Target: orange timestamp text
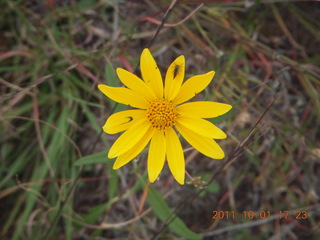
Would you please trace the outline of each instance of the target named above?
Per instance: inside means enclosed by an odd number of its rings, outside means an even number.
[[[275,212],[267,211],[241,211],[243,212],[229,211],[216,210],[211,212],[213,213],[212,219],[218,220],[219,219],[249,219],[267,219],[276,216],[280,219],[291,219],[304,220],[308,218],[308,211],[279,211]]]

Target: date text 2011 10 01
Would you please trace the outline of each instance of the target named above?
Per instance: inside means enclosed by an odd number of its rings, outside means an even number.
[[[235,211],[218,211],[216,210],[211,212],[213,213],[212,219],[241,219],[239,218],[248,219],[263,219],[270,218],[272,213],[271,211],[244,211],[240,213],[236,213]],[[303,220],[308,218],[308,212],[306,211],[288,211],[284,210],[286,211],[281,211],[275,212],[272,214],[277,214],[279,217],[279,219],[286,219],[288,218],[301,219]]]

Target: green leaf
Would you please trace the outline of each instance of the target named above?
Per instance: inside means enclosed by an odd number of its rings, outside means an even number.
[[[121,87],[121,83],[118,78],[114,69],[111,63],[109,62],[108,61],[105,67],[105,77],[107,84],[108,85],[114,87]]]
[[[82,10],[83,11],[88,10],[94,7],[96,3],[96,1],[80,0],[77,4],[78,10]]]
[[[109,206],[109,203],[103,203],[103,204],[92,207],[88,209],[88,214],[82,216],[82,217],[81,221],[86,223],[87,224],[94,224],[97,220],[100,217],[106,212]]]
[[[206,190],[209,192],[214,193],[218,193],[220,190],[220,186],[218,182],[214,181],[210,184],[209,184]]]
[[[187,227],[183,221],[174,214],[171,214],[171,210],[165,201],[159,193],[150,185],[149,193],[147,199],[148,202],[151,206],[155,214],[160,220],[169,222],[170,220],[174,218],[170,223],[168,227],[174,232],[180,236],[185,238],[188,239],[192,239],[199,240],[203,238],[199,235],[193,232]],[[171,215],[170,219],[167,218]]]
[[[74,164],[74,166],[86,165],[87,164],[103,163],[107,163],[113,161],[113,160],[108,158],[107,155],[108,155],[108,151],[103,151],[101,152],[96,153],[86,156],[85,156],[77,160]]]
[[[121,83],[116,74],[116,72],[110,62],[108,62],[105,67],[105,78],[108,86],[117,87],[121,87]],[[114,112],[117,112],[122,111],[127,109],[125,105],[121,104],[118,104],[112,100],[110,98],[109,100],[112,110],[115,106],[115,104],[117,104],[116,108],[115,107]]]

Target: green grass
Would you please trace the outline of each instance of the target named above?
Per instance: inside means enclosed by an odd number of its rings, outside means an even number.
[[[102,133],[101,127],[112,112],[126,109],[105,97],[97,88],[97,84],[104,83],[113,86],[121,86],[114,71],[118,67],[135,70],[142,51],[152,39],[157,27],[148,17],[162,21],[169,1],[161,1],[156,5],[150,1],[32,1],[6,1],[0,2],[0,153],[0,239],[24,240],[35,239],[91,239],[98,235],[102,239],[178,239],[269,239],[273,237],[284,239],[316,239],[319,234],[320,164],[319,160],[320,106],[319,3],[310,1],[301,3],[292,1],[257,1],[251,6],[246,6],[243,1],[218,1],[206,4],[180,24],[162,29],[150,49],[156,59],[163,74],[171,62],[181,54],[186,55],[186,78],[213,70],[217,74],[203,96],[207,100],[233,104],[233,109],[228,115],[212,120],[228,133],[228,139],[218,141],[227,154],[224,161],[209,159],[192,149],[185,152],[188,172],[194,177],[201,176],[192,183],[181,186],[174,182],[168,168],[164,168],[159,180],[146,188],[146,154],[142,152],[139,162],[134,161],[116,171],[112,169],[113,160],[107,158],[107,153],[116,136]],[[212,212],[216,211],[235,211],[238,216],[244,211],[272,211],[271,219],[212,219]],[[190,0],[175,7],[166,23],[178,23],[198,6],[197,1]],[[297,217],[296,211],[308,211],[308,219],[280,219],[276,214],[280,211],[290,211],[291,217]],[[235,155],[234,151],[245,139],[266,110],[268,111],[246,143],[241,154]],[[205,190],[199,190],[213,175],[214,181]],[[222,170],[218,170],[229,160],[233,163]],[[267,109],[275,97],[273,105]],[[184,143],[185,148],[191,147]]]

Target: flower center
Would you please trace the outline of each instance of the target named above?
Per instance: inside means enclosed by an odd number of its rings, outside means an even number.
[[[176,107],[170,102],[165,99],[160,99],[156,101],[151,103],[150,104],[146,111],[147,111],[147,116],[149,121],[152,125],[154,128],[158,128],[160,130],[164,130],[165,128],[172,127],[174,124],[177,118],[178,114],[176,110]]]

